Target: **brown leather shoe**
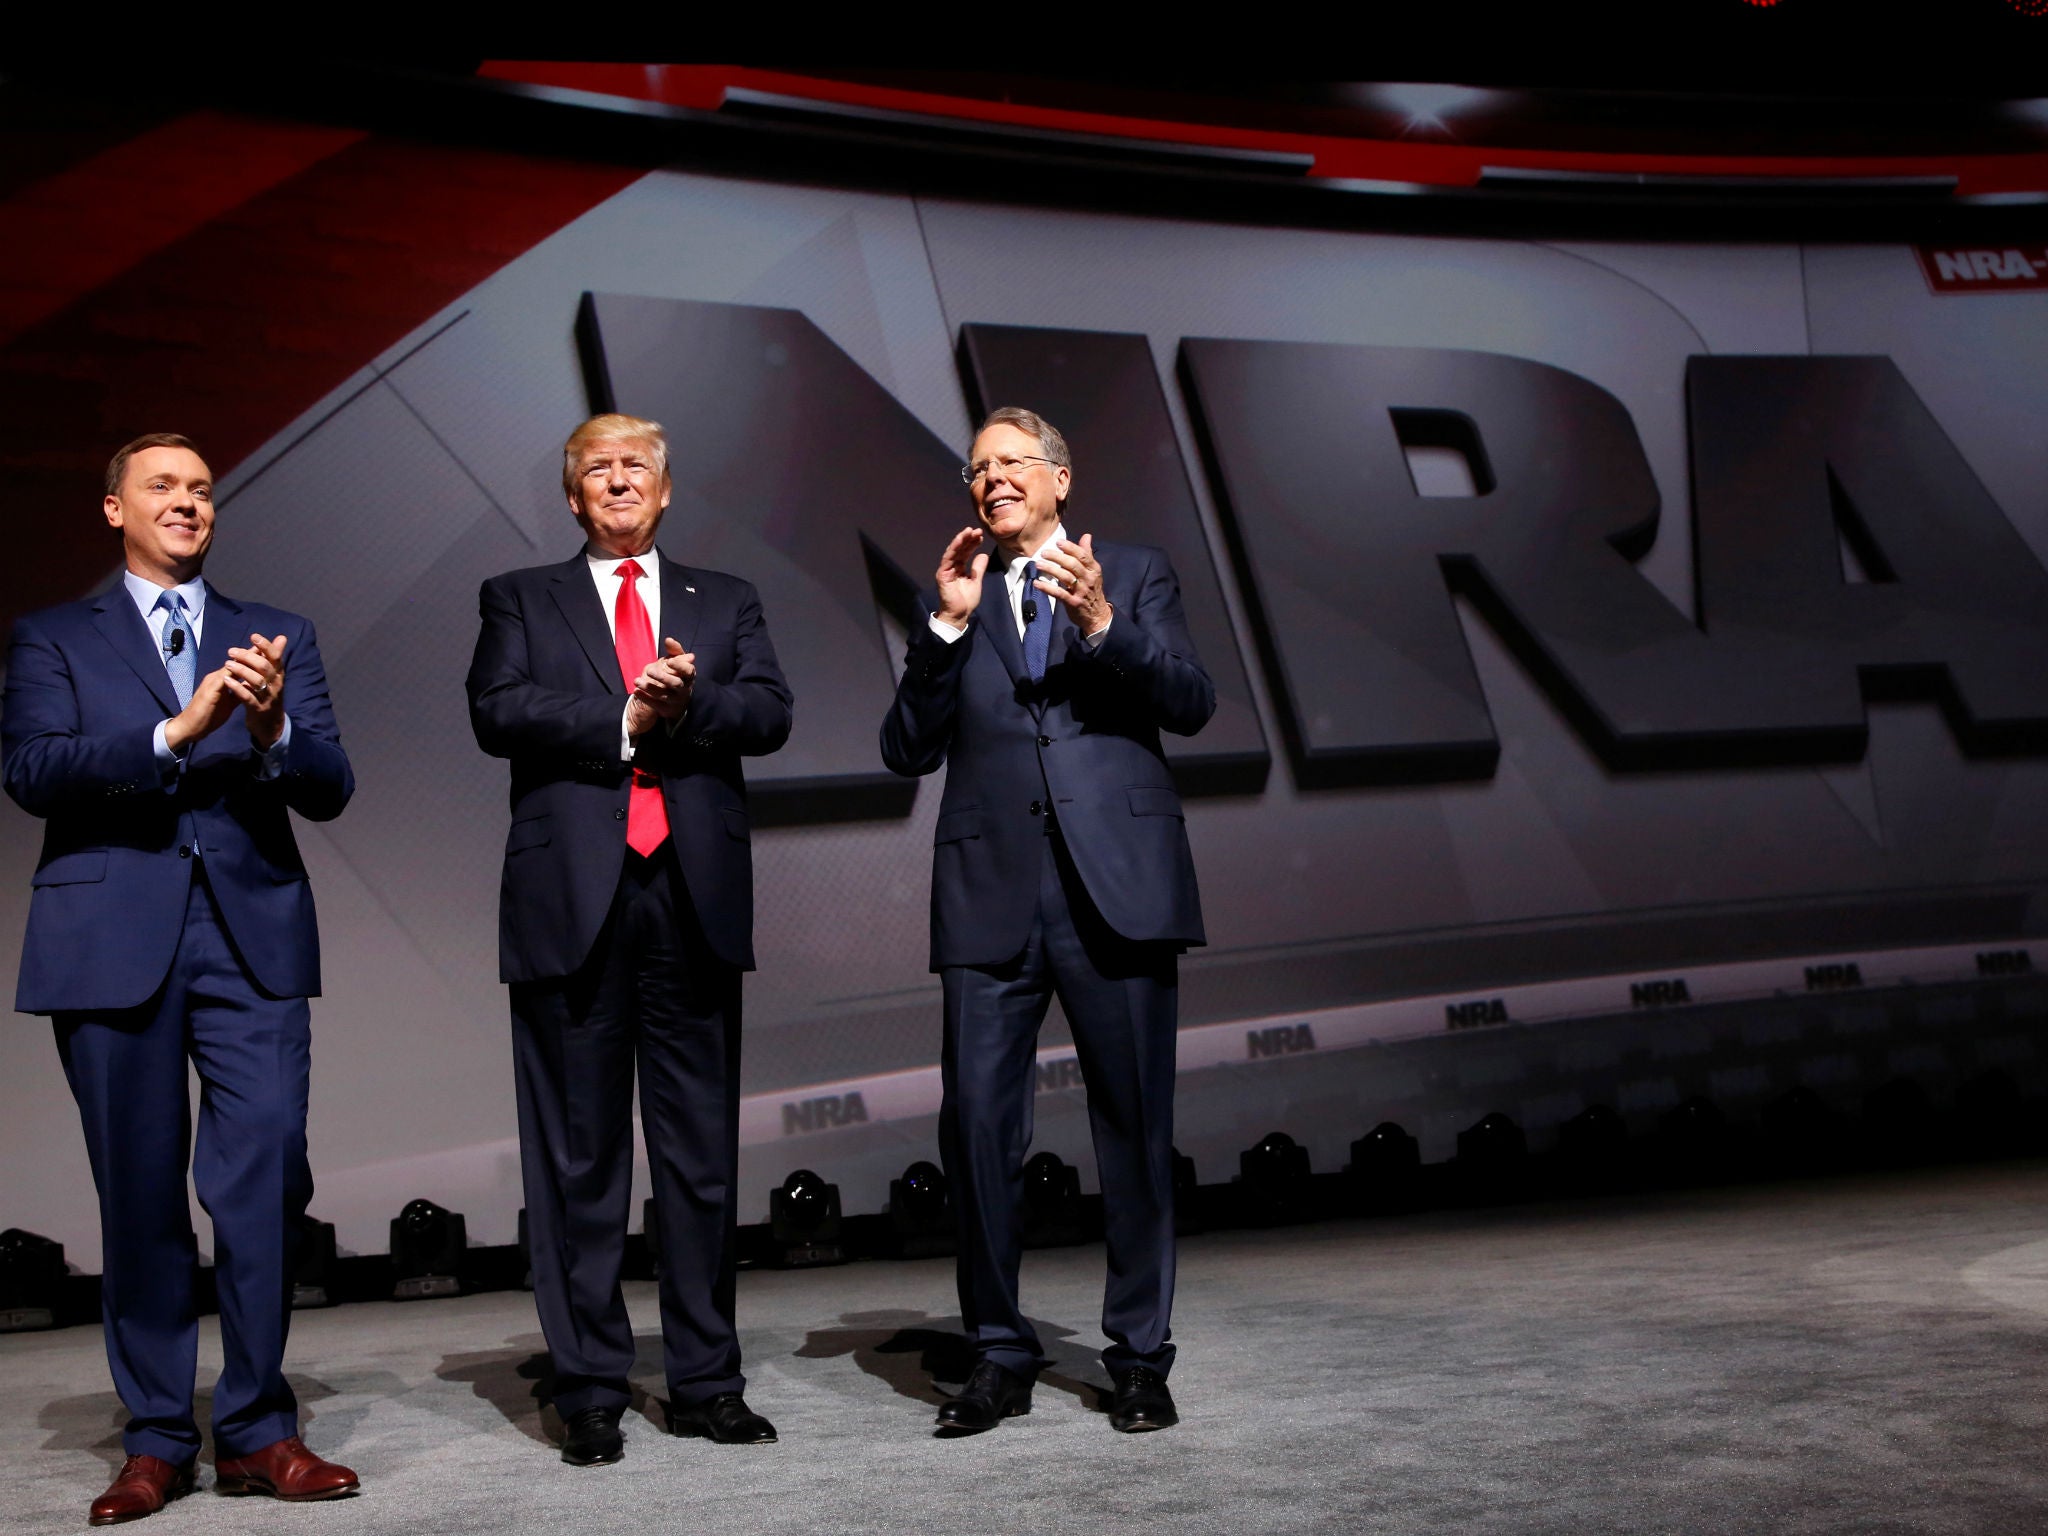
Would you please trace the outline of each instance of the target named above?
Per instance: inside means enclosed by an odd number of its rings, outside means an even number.
[[[315,1501],[355,1492],[360,1484],[354,1471],[318,1457],[295,1435],[278,1441],[246,1456],[216,1461],[216,1492],[231,1496],[262,1494],[286,1501]]]
[[[160,1510],[170,1500],[191,1492],[194,1486],[194,1467],[190,1461],[180,1466],[150,1455],[130,1455],[108,1489],[90,1506],[89,1523],[94,1526],[110,1525],[143,1518]]]

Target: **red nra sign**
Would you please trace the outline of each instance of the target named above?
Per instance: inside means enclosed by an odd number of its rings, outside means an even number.
[[[2048,247],[2037,244],[2023,246],[1987,247],[1917,247],[1918,257],[1932,292],[1943,294],[2048,290]]]

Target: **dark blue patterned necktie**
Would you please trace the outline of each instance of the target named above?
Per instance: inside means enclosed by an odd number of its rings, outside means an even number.
[[[1023,573],[1023,601],[1030,606],[1026,611],[1035,615],[1026,622],[1023,639],[1024,655],[1028,673],[1035,680],[1043,680],[1047,667],[1052,626],[1052,600],[1033,586],[1037,574],[1035,562],[1026,562]]]

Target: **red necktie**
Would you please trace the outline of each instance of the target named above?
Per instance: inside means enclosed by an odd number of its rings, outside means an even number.
[[[654,661],[656,654],[650,618],[635,585],[644,573],[635,560],[627,559],[617,568],[621,581],[615,609],[615,651],[625,688],[629,694],[642,671]],[[627,821],[627,846],[644,857],[652,854],[669,835],[669,824],[659,776],[635,766],[633,773]]]

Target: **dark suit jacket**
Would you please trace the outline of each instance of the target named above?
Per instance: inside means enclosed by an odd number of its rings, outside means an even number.
[[[484,582],[480,598],[482,626],[467,681],[472,727],[485,752],[512,760],[511,812],[501,893],[500,979],[516,983],[567,976],[589,956],[614,897],[623,865],[630,770],[620,759],[621,716],[626,695],[606,614],[582,552],[563,563],[514,571]],[[697,674],[689,710],[674,733],[659,725],[641,738],[640,759],[661,774],[675,850],[699,924],[716,954],[741,969],[753,967],[751,825],[740,758],[778,750],[792,727],[792,695],[779,669],[754,586],[731,575],[681,565],[660,555],[661,630],[695,654]]]
[[[197,665],[200,677],[222,666],[229,646],[247,644],[251,632],[287,636],[283,692],[292,735],[281,776],[257,780],[259,756],[238,718],[194,745],[174,793],[164,792],[151,747],[154,727],[179,710],[156,640],[123,588],[23,617],[14,631],[0,732],[6,790],[21,807],[46,820],[15,1003],[20,1012],[109,1011],[141,1004],[163,983],[178,944],[197,848],[230,933],[258,984],[279,997],[313,996],[321,990],[314,902],[287,811],[324,821],[341,813],[355,785],[339,738],[312,624],[302,617],[264,605],[237,602],[209,585]]]
[[[1111,927],[1130,940],[1201,944],[1204,939],[1197,886],[1178,793],[1161,749],[1160,731],[1191,735],[1212,717],[1216,696],[1185,626],[1176,577],[1163,550],[1098,541],[1094,546],[1115,616],[1100,647],[1091,650],[1058,603],[1046,677],[1030,681],[999,573],[991,566],[981,606],[961,640],[947,644],[922,623],[911,634],[903,677],[880,732],[883,761],[897,774],[921,775],[949,765],[935,837],[931,967],[999,964],[1022,951],[1037,900],[1048,797],[1086,891]],[[927,593],[925,611],[937,610],[936,594]]]

